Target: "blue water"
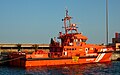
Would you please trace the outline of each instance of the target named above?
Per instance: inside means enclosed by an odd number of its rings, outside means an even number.
[[[0,66],[0,75],[120,75],[120,61],[113,61],[109,63],[103,63],[87,64],[76,65],[66,66],[60,66],[44,67],[29,67],[25,69],[24,68],[10,67],[4,66]]]

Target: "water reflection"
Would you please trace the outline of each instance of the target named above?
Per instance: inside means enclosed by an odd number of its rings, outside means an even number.
[[[120,74],[120,72],[116,72],[114,74],[113,66],[112,65],[116,66],[114,64],[108,63],[97,63],[95,64],[85,64],[77,65],[63,66],[59,66],[45,67],[30,67],[26,68],[26,73],[31,74],[35,75],[33,74],[40,75],[114,75],[116,73],[116,74]],[[114,68],[118,70],[116,71],[120,71],[115,67]],[[118,65],[117,66],[118,68]]]
[[[110,63],[102,63],[88,64],[74,65],[64,66],[66,65],[62,66],[55,66],[39,67],[27,67],[26,69],[22,68],[9,67],[5,66],[7,67],[3,66],[0,66],[0,75],[120,75],[120,62],[118,61],[114,61]]]

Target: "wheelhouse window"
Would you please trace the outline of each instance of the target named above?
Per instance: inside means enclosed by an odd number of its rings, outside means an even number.
[[[82,39],[82,42],[86,42],[86,40],[84,39]]]
[[[76,48],[66,48],[63,50],[76,50]]]

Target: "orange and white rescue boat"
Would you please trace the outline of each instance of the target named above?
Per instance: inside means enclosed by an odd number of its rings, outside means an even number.
[[[81,34],[83,33],[78,33],[78,31],[76,26],[77,25],[70,22],[72,21],[69,21],[73,18],[68,15],[68,10],[66,10],[66,15],[64,19],[63,18],[64,24],[65,33],[59,32],[59,37],[57,38],[61,40],[62,41],[58,42],[54,39],[51,38],[50,47],[49,53],[42,50],[38,50],[34,52],[31,54],[23,53],[19,52],[17,53],[13,53],[9,55],[10,59],[15,59],[11,61],[10,60],[10,65],[15,66],[20,66],[24,67],[33,66],[43,66],[60,65],[68,65],[75,64],[90,63],[103,62],[107,62],[111,61],[112,49],[113,51],[112,47],[105,46],[101,45],[91,44],[87,44],[86,42],[88,38],[85,36]]]

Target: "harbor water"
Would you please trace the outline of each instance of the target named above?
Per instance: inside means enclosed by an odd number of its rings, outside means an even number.
[[[120,61],[113,61],[109,63],[102,63],[86,64],[75,65],[63,66],[55,66],[39,67],[30,67],[24,68],[12,67],[4,66],[0,66],[0,75],[120,75]]]

